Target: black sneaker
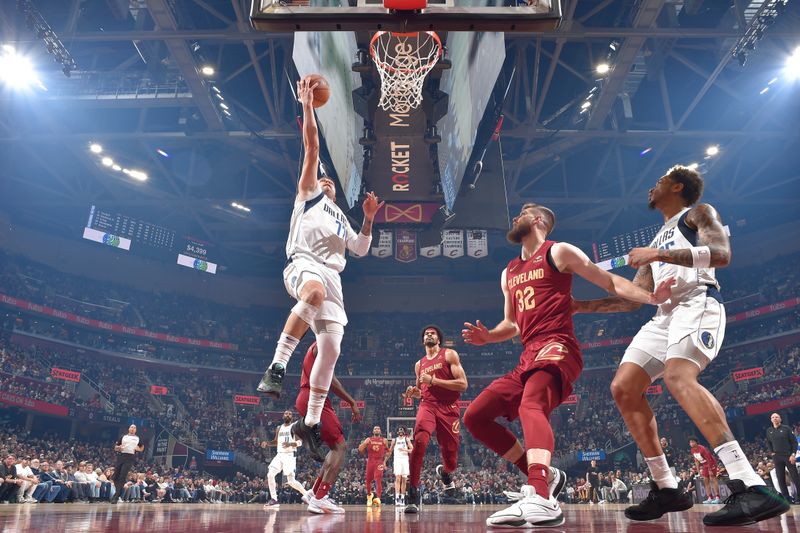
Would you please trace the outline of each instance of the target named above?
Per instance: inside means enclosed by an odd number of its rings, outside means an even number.
[[[693,500],[690,494],[679,488],[673,489],[668,488],[664,489],[659,489],[656,483],[651,481],[651,489],[646,499],[636,505],[630,506],[624,510],[625,516],[631,520],[644,521],[658,519],[666,513],[687,510],[693,506]]]
[[[321,422],[309,427],[305,423],[302,417],[291,426],[291,432],[293,436],[301,440],[307,446],[309,453],[313,459],[319,462],[324,462],[325,458],[323,451],[323,443],[321,437]]]
[[[781,495],[772,489],[764,486],[745,487],[743,481],[734,479],[726,482],[732,494],[725,500],[723,508],[715,512],[707,514],[703,519],[703,523],[708,526],[739,525],[747,525],[778,516],[790,510],[790,505]]]
[[[285,368],[283,364],[279,363],[273,363],[268,367],[257,388],[257,392],[272,396],[279,398],[282,390],[283,379],[285,374]]]
[[[421,496],[419,488],[413,486],[409,484],[407,492],[406,505],[404,509],[404,514],[416,514],[420,512],[421,506]]]
[[[443,489],[445,494],[449,497],[454,496],[455,492],[455,486],[450,473],[444,471],[444,467],[441,464],[436,467],[436,473],[440,478],[444,486]]]

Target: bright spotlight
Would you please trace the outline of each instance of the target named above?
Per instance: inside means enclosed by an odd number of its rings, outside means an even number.
[[[170,157],[169,153],[168,153],[162,149],[158,148],[157,150],[156,148],[156,152],[163,157],[168,158]]]
[[[604,74],[608,73],[610,69],[610,65],[607,63],[600,63],[602,64],[598,64],[596,68],[596,72],[599,74]]]
[[[16,89],[26,89],[34,85],[45,91],[46,87],[42,84],[29,59],[17,54],[13,47],[7,45],[3,47],[3,53],[0,57],[0,81],[9,86]]]
[[[706,150],[706,155],[710,157],[716,156],[719,152],[719,146],[717,145],[710,145]]]
[[[692,170],[696,170],[699,168],[699,164],[697,163],[692,163],[688,165],[688,168]]]
[[[215,73],[215,69],[208,65],[206,65],[201,68],[201,73],[206,76],[213,76]]]
[[[131,171],[127,174],[131,177],[139,181],[145,181],[148,179],[148,175],[144,172],[139,170],[129,170]]]
[[[800,45],[794,51],[790,57],[786,59],[785,69],[786,75],[791,79],[800,79]]]
[[[95,154],[99,154],[103,152],[103,148],[100,144],[94,143],[92,143],[89,148],[91,152]]]
[[[591,106],[591,102],[589,101],[585,101],[580,105],[581,109],[586,109],[590,107]]]
[[[104,166],[109,167],[113,166],[114,164],[114,162],[112,158],[108,157],[103,157],[101,161]]]
[[[223,102],[219,104],[222,109],[227,110],[229,109],[229,106]]]
[[[121,166],[117,164],[113,164],[112,167],[113,170],[117,171],[121,171],[122,169],[122,167]]]

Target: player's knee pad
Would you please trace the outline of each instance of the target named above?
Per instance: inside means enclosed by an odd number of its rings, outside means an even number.
[[[344,333],[344,326],[336,322],[328,320],[315,320],[314,324],[314,328],[316,335],[318,353],[318,357],[325,361],[333,360],[335,362],[339,355],[341,350],[341,344]]]
[[[293,313],[299,317],[310,326],[314,323],[316,317],[319,312],[320,308],[309,304],[302,301],[298,301],[293,307],[291,311]]]

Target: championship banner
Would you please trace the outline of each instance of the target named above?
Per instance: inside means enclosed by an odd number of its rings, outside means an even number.
[[[404,202],[387,203],[375,214],[374,223],[378,224],[385,223],[413,223],[422,224],[431,223],[434,216],[440,207],[438,203],[422,202],[418,203]]]
[[[577,404],[579,401],[579,396],[575,394],[570,394],[565,400],[565,401],[561,403],[567,405],[573,404]]]
[[[756,415],[778,410],[792,408],[800,405],[800,394],[795,394],[795,395],[775,400],[749,405],[744,408],[747,416]]]
[[[238,394],[234,396],[234,404],[251,405],[260,405],[260,396],[240,395]]]
[[[467,256],[475,258],[482,258],[488,256],[488,235],[486,230],[467,230]]]
[[[80,382],[81,376],[81,372],[72,371],[55,367],[52,367],[51,372],[51,376],[54,378],[74,382]]]
[[[377,240],[377,246],[373,246],[371,249],[371,254],[376,257],[381,258],[386,258],[392,256],[392,231],[380,229],[379,232],[379,236]]]
[[[663,393],[663,388],[661,384],[657,384],[659,385],[653,385],[649,386],[646,390],[646,394],[651,395],[659,395]]]
[[[395,260],[406,263],[414,261],[417,259],[417,237],[416,233],[408,230],[396,230],[396,239]]]
[[[339,407],[343,409],[351,409],[351,407],[349,403],[343,400],[340,400],[340,402]],[[357,408],[360,409],[364,409],[365,407],[365,401],[363,400],[356,400],[355,403]]]
[[[764,371],[763,367],[755,367],[749,369],[737,371],[733,372],[733,378],[735,382],[743,381],[752,379],[756,379],[764,376]]]
[[[443,252],[446,257],[453,259],[463,257],[464,253],[464,234],[463,230],[445,230],[442,232],[443,238]]]
[[[167,387],[160,386],[156,385],[151,385],[150,389],[150,393],[153,395],[167,395],[168,391]]]
[[[424,247],[420,247],[420,256],[427,258],[433,258],[438,257],[442,255],[442,247],[441,243],[432,246]]]

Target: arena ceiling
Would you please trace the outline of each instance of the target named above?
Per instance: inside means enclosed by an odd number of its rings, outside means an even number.
[[[0,41],[31,57],[42,71],[47,91],[13,92],[3,87],[0,97],[0,205],[15,221],[78,238],[91,204],[125,212],[214,243],[231,273],[256,274],[280,264],[300,155],[297,109],[286,73],[291,70],[292,35],[256,33],[248,24],[249,0],[33,0],[78,65],[68,79],[48,55],[44,42],[27,26],[15,0],[0,0]],[[800,84],[783,76],[785,59],[800,42],[800,2],[790,2],[759,36],[743,67],[733,53],[748,30],[775,2],[706,0],[667,3],[659,0],[566,0],[561,28],[542,34],[506,34],[506,44],[516,70],[504,111],[503,150],[510,208],[514,211],[527,200],[553,206],[560,218],[556,237],[583,245],[659,221],[646,207],[646,190],[673,163],[698,162],[707,179],[706,201],[716,204],[731,224],[772,224],[800,219],[796,204],[800,191]],[[118,161],[146,169],[151,178],[143,184],[103,167],[88,148],[95,141]],[[442,261],[418,261],[420,273],[448,273]],[[500,236],[492,237],[496,263],[506,261],[508,252]],[[598,76],[595,66],[608,60],[611,70]],[[387,260],[382,269],[399,273],[402,266]],[[719,155],[704,158],[708,145],[719,145]],[[591,111],[581,114],[581,104],[591,95]],[[233,201],[249,206],[250,214],[231,207]],[[200,70],[207,63],[216,74],[206,77]],[[219,102],[225,102],[232,116],[224,114]],[[468,275],[483,267],[466,268]]]

